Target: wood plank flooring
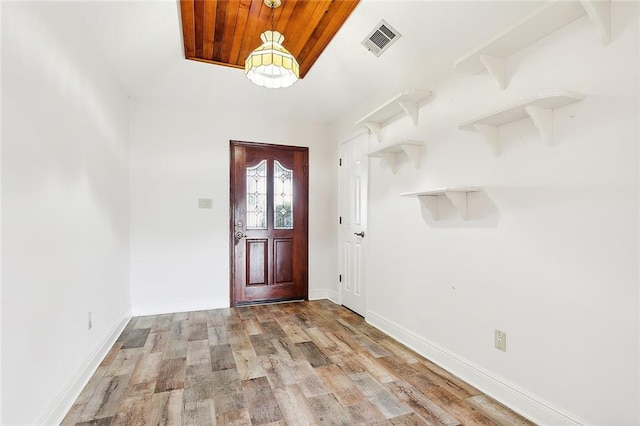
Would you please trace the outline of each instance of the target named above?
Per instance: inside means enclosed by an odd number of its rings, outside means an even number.
[[[361,318],[345,308],[324,300],[266,305],[132,318],[63,421],[63,425],[293,425],[532,425],[528,421],[367,324]]]

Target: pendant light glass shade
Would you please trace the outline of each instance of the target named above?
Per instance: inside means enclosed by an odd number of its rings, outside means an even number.
[[[269,88],[284,88],[289,87],[295,83],[299,78],[299,65],[294,56],[281,45],[284,40],[284,36],[276,31],[267,30],[261,34],[263,44],[254,50],[247,58],[245,62],[245,75],[256,85]]]

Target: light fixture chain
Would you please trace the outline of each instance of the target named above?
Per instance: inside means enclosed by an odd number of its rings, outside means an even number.
[[[274,41],[275,19],[275,2],[271,1],[271,29],[272,33],[271,40],[271,64],[275,64],[273,63],[275,62],[273,45]]]
[[[271,12],[271,30],[274,31],[275,29],[275,9],[274,4],[272,1]]]

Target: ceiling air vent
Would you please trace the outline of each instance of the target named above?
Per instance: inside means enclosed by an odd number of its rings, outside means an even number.
[[[384,20],[382,20],[370,33],[361,44],[364,46],[376,56],[380,56],[384,52],[396,41],[401,37],[401,34]]]

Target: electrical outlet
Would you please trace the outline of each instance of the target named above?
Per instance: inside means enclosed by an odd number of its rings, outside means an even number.
[[[92,312],[88,312],[87,318],[88,322],[88,330],[91,330],[92,328]]]
[[[494,342],[495,348],[506,352],[506,332],[495,329],[494,340]]]

